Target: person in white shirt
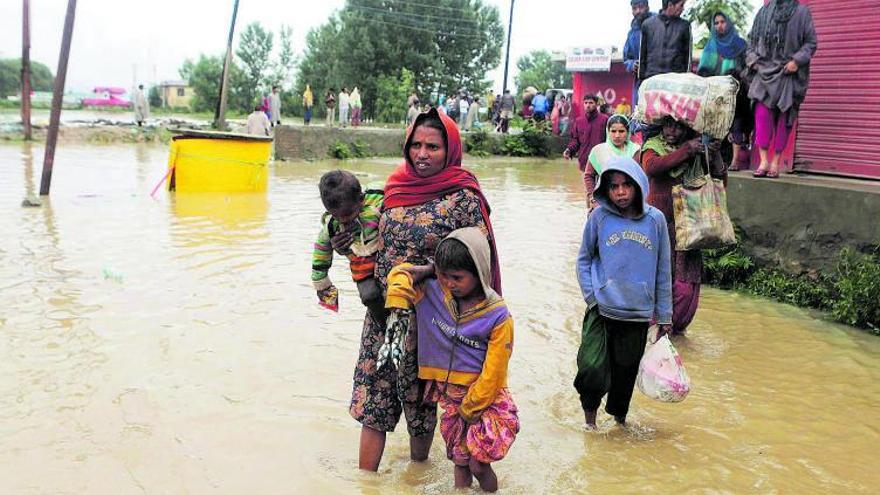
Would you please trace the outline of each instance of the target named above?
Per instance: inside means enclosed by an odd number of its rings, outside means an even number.
[[[341,126],[347,126],[348,122],[348,117],[350,106],[350,98],[348,93],[347,88],[343,87],[338,97],[339,111],[339,121]]]
[[[277,124],[280,125],[281,123],[281,108],[280,89],[277,85],[272,87],[272,92],[269,96],[269,109],[271,117],[271,123],[273,127]]]
[[[263,136],[268,136],[270,133],[271,123],[260,105],[257,105],[252,113],[248,116],[246,128],[247,130],[247,134]]]

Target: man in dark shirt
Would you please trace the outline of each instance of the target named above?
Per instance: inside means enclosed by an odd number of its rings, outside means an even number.
[[[692,36],[689,22],[680,17],[687,0],[663,0],[661,13],[644,21],[641,28],[641,42],[638,66],[638,80],[642,81],[654,75],[672,72],[689,72],[691,68]]]
[[[563,153],[564,158],[570,159],[576,154],[578,159],[579,169],[583,176],[588,208],[592,208],[592,197],[596,176],[596,172],[588,162],[588,158],[592,148],[606,140],[606,128],[608,116],[598,111],[598,96],[587,94],[583,98],[584,114],[576,119],[570,130],[570,141]]]
[[[506,134],[508,132],[509,124],[515,110],[515,98],[510,94],[510,90],[506,89],[501,97],[500,114],[500,128],[501,132]]]

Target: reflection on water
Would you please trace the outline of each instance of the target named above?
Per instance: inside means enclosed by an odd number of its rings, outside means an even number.
[[[20,199],[35,189],[42,149],[37,145],[0,146],[0,204],[5,205],[0,242],[0,364],[0,416],[0,486],[4,493],[296,493],[452,493],[451,468],[438,442],[428,464],[409,463],[406,433],[391,434],[379,476],[355,470],[359,429],[346,413],[363,312],[343,261],[330,273],[341,288],[341,312],[335,315],[318,308],[309,281],[310,255],[321,211],[316,182],[321,172],[341,165],[337,162],[275,164],[267,195],[148,195],[165,170],[168,149],[152,145],[59,148],[51,198],[39,209],[19,208]],[[801,310],[735,294],[707,289],[689,338],[677,341],[694,383],[691,396],[682,404],[658,404],[636,394],[629,429],[617,429],[606,416],[599,432],[585,433],[572,379],[583,308],[572,267],[584,222],[580,178],[571,162],[489,161],[472,162],[493,208],[507,299],[518,325],[509,383],[521,410],[523,429],[508,458],[496,466],[504,493],[604,493],[669,491],[739,493],[869,493],[880,478],[870,466],[879,437],[875,420],[880,391],[880,340],[816,318]],[[397,160],[380,159],[346,164],[367,184],[382,180]],[[105,269],[120,277],[104,278]]]

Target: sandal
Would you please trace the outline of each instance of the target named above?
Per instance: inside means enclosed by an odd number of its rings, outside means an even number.
[[[779,178],[779,172],[777,171],[769,171],[765,173],[766,178],[772,179],[776,179]]]
[[[764,170],[759,168],[754,171],[752,175],[755,177],[766,177],[768,174],[767,170]]]

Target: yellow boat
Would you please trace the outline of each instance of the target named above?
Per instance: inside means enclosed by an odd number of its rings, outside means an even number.
[[[273,138],[261,136],[224,132],[189,130],[177,130],[172,140],[168,165],[167,184],[168,190],[182,193],[197,192],[262,192],[266,190],[268,178],[268,165]]]

